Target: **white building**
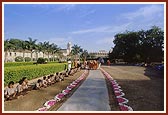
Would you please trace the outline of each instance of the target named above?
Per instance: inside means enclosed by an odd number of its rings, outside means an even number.
[[[31,52],[27,50],[27,52],[26,50],[24,54],[22,51],[16,51],[4,52],[4,61],[7,62],[15,62],[15,58],[19,56],[22,57],[27,57],[31,58]],[[61,49],[61,54],[62,52],[63,57],[60,58],[66,59],[67,57],[70,53],[72,49],[71,48],[71,44],[70,41],[67,45],[67,49]],[[47,54],[44,53],[43,55],[43,52],[33,52],[32,55],[33,61],[35,61],[39,58],[41,57],[44,58],[48,58],[48,54],[46,53]],[[53,56],[49,54],[49,58],[53,58]],[[54,56],[55,59],[57,56]]]
[[[71,53],[72,47],[71,42],[68,42],[67,47],[66,49],[61,49],[61,52],[63,53],[63,57],[64,55],[65,57],[69,55]]]
[[[103,58],[107,58],[108,56],[108,52],[104,50],[100,50],[97,52],[90,52],[89,55],[93,56],[95,58],[99,58],[99,57]]]

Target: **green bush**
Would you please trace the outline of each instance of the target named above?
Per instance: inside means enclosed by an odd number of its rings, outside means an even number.
[[[10,81],[18,82],[22,77],[26,76],[29,80],[32,79],[40,77],[46,75],[50,74],[64,70],[65,62],[64,64],[60,63],[62,64],[56,63],[53,63],[49,64],[36,65],[22,66],[17,66],[9,67],[5,67],[4,74],[4,81],[5,85],[4,83],[5,87]]]
[[[26,66],[33,65],[33,62],[8,62],[4,64],[4,67],[8,67],[19,66]],[[55,63],[55,64],[59,62],[48,62],[48,64],[52,64]]]
[[[19,56],[18,55],[15,59],[16,62],[23,62],[23,57]]]
[[[48,58],[44,58],[46,62],[47,61],[48,63]]]
[[[25,62],[30,62],[31,60],[31,58],[29,57],[25,57]]]
[[[43,58],[38,58],[37,62],[38,64],[42,64],[46,63],[46,60]]]

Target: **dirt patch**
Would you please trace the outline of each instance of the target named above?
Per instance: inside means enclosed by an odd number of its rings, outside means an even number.
[[[32,111],[36,110],[41,107],[42,107],[45,102],[49,100],[54,98],[55,95],[59,93],[64,89],[73,81],[77,79],[84,71],[85,70],[81,70],[81,71],[76,73],[72,76],[68,77],[65,77],[65,80],[61,82],[56,83],[46,88],[44,88],[40,90],[33,90],[29,92],[25,96],[21,96],[17,99],[10,101],[8,101],[4,102],[4,110],[7,111]],[[59,105],[59,103],[56,104]]]
[[[77,90],[87,77],[89,73],[88,71],[88,73],[84,79],[75,87],[71,90],[71,92],[62,99],[60,99],[62,100],[56,103],[58,104],[56,104],[49,109],[49,111],[55,111],[59,109],[67,99],[71,97],[76,90]]]
[[[128,105],[130,105],[133,109],[135,111],[163,111],[164,109],[164,79],[163,74],[151,68],[147,68],[134,66],[113,66],[109,67],[105,66],[101,68],[103,68],[106,71],[116,80],[117,80],[122,89],[125,94],[125,96],[128,100],[129,99]]]

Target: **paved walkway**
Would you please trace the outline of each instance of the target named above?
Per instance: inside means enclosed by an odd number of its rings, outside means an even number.
[[[104,76],[103,75],[100,70],[91,70],[87,78],[86,79],[82,84],[74,93],[58,110],[59,111],[111,111],[109,104],[109,101],[108,92]]]

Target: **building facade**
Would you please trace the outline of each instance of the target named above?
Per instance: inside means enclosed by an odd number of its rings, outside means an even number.
[[[90,52],[89,55],[94,57],[95,58],[100,58],[98,57],[104,58],[108,58],[108,52],[104,50],[100,50],[97,52]]]
[[[23,51],[7,51],[9,52],[4,52],[4,61],[7,62],[15,62],[15,58],[19,56],[22,57],[27,57],[31,58],[32,56],[33,61],[35,61],[39,58],[57,58],[56,54],[55,56],[54,56],[50,54],[48,55],[47,53],[39,52],[32,52],[32,53],[29,51],[21,52]],[[71,50],[71,44],[70,41],[67,45],[67,49],[61,49],[60,53],[61,52],[63,56],[62,58],[65,58],[70,54]]]

